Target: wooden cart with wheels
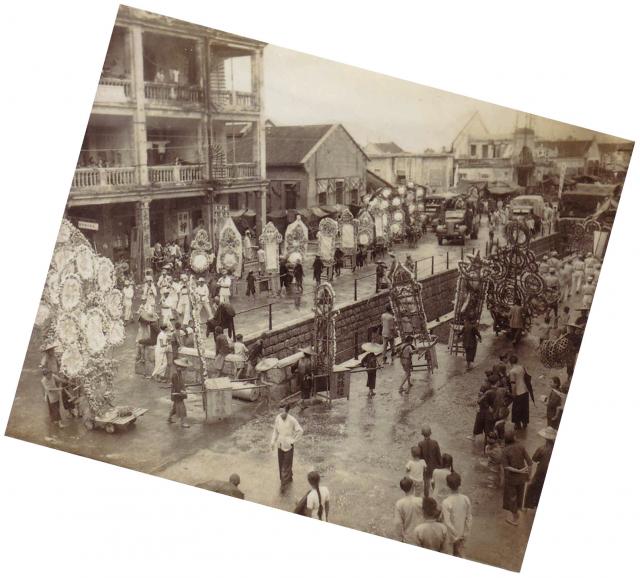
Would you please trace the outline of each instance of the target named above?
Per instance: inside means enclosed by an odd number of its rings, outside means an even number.
[[[149,410],[142,408],[129,408],[125,411],[122,410],[125,408],[115,408],[101,415],[86,416],[83,423],[87,430],[92,430],[96,428],[104,429],[109,434],[115,433],[116,430],[122,430],[126,429],[136,422],[137,418],[141,416]]]

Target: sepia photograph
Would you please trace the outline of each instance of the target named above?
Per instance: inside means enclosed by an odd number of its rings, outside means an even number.
[[[213,492],[455,557],[520,572],[537,511],[545,509],[545,477],[554,467],[554,443],[564,435],[563,412],[580,380],[572,382],[593,303],[602,298],[598,285],[634,148],[631,140],[297,52],[266,42],[121,4],[107,45],[97,87],[68,191],[55,246],[40,245],[51,259],[6,429],[6,436],[198,488],[204,501]]]

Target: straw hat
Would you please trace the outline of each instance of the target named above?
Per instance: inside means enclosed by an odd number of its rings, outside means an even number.
[[[179,358],[173,361],[174,365],[178,366],[179,367],[186,368],[191,367],[191,364],[189,360],[184,358]]]
[[[557,430],[550,426],[548,426],[538,432],[538,435],[547,440],[555,440],[557,435]]]
[[[297,350],[307,355],[316,355],[313,351],[311,347],[307,346],[308,347],[300,348]]]
[[[59,346],[60,345],[58,341],[53,340],[45,343],[40,347],[40,351],[44,352],[55,348]]]

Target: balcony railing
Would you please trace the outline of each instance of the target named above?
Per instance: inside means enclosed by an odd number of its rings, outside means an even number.
[[[148,167],[149,182],[153,183],[165,184],[172,183],[187,183],[204,180],[205,169],[204,164],[197,164],[193,165],[168,165],[152,166]]]
[[[77,168],[74,175],[72,183],[72,189],[89,189],[108,188],[127,187],[136,184],[135,167],[90,167],[88,168]]]
[[[182,85],[167,83],[149,82],[145,82],[145,99],[160,103],[178,103],[199,104],[203,102],[203,92],[202,88],[195,86]]]
[[[131,81],[128,79],[101,77],[99,83],[98,90],[96,96],[96,101],[103,102],[125,102],[131,100]]]
[[[211,98],[212,104],[216,110],[223,112],[228,111],[253,111],[258,110],[258,104],[256,94],[249,92],[242,92],[225,90],[223,91],[211,91]]]
[[[212,177],[216,180],[225,180],[232,181],[239,180],[254,179],[258,177],[257,163],[237,163],[235,164],[218,164],[212,166]]]

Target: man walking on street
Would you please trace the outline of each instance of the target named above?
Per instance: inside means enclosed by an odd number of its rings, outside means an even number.
[[[294,452],[294,446],[301,438],[303,433],[303,429],[295,418],[289,414],[290,406],[287,402],[281,406],[281,413],[275,418],[275,422],[271,442],[271,448],[272,450],[277,448],[279,472],[282,492],[293,480],[293,476],[292,472]]]
[[[391,305],[386,305],[385,310],[381,317],[382,327],[382,356],[383,364],[386,363],[386,356],[387,346],[389,347],[391,355],[391,362],[393,362],[395,345],[395,319],[392,313]]]
[[[395,509],[394,522],[396,534],[401,542],[414,544],[414,533],[415,529],[422,521],[422,497],[414,496],[414,484],[410,477],[405,477],[400,480],[400,487],[404,493],[404,497],[398,500],[395,505]]]
[[[422,432],[423,440],[418,443],[421,453],[421,458],[427,463],[427,468],[425,471],[425,496],[429,496],[429,489],[431,486],[431,479],[434,470],[442,467],[442,462],[441,451],[438,442],[430,438],[432,433],[431,427],[428,425],[422,428]]]
[[[427,497],[424,497],[422,505],[423,521],[415,528],[415,544],[424,548],[439,552],[444,552],[447,542],[448,531],[446,525],[439,521],[441,514],[435,499]]]
[[[444,522],[448,530],[453,549],[453,555],[457,557],[464,557],[463,550],[465,542],[470,532],[472,520],[471,507],[470,499],[465,495],[461,494],[459,490],[461,483],[461,478],[458,473],[454,472],[447,476],[446,482],[451,494],[443,500],[442,507]]]

